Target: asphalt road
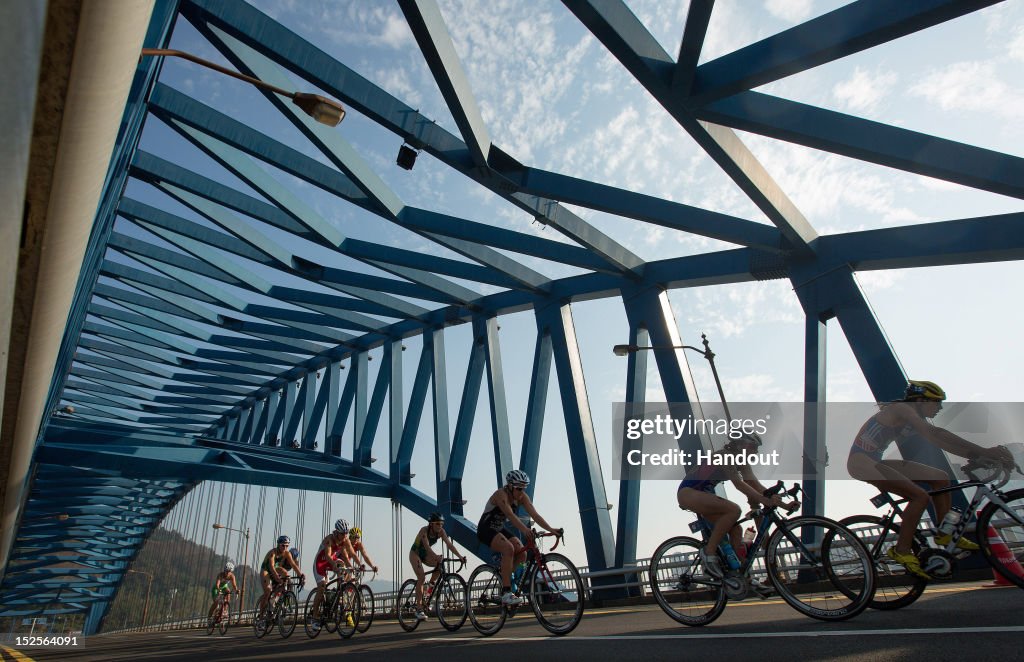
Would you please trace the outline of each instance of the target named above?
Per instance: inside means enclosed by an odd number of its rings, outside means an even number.
[[[346,641],[327,633],[309,641],[300,624],[291,638],[283,641],[275,632],[258,641],[247,627],[232,629],[224,636],[193,632],[136,633],[90,637],[79,649],[23,649],[20,654],[36,661],[151,660],[300,660],[358,653],[360,661],[402,658],[420,660],[533,659],[606,661],[679,659],[780,660],[933,660],[982,659],[995,661],[1024,659],[1024,592],[1016,588],[988,588],[984,582],[932,586],[916,604],[896,612],[867,611],[856,618],[842,623],[826,623],[806,618],[778,600],[733,602],[716,622],[703,628],[689,628],[672,622],[656,605],[588,609],[579,627],[567,637],[549,637],[529,613],[519,613],[496,637],[481,638],[469,623],[456,633],[445,632],[435,620],[429,620],[413,633],[404,633],[393,621],[375,622],[369,632]]]

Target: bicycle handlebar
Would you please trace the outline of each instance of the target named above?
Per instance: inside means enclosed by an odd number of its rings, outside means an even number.
[[[556,539],[555,543],[550,550],[553,551],[558,547],[560,543],[564,543],[564,529],[558,529],[557,533],[543,532],[539,532],[535,529],[531,529],[534,538],[549,537],[555,537]]]

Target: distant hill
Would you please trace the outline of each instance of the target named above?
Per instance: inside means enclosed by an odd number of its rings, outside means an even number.
[[[260,592],[259,580],[250,567],[239,564],[237,560],[217,553],[212,549],[185,538],[177,532],[159,528],[151,536],[141,550],[131,568],[138,572],[127,574],[101,627],[101,632],[141,626],[149,578],[143,572],[153,575],[147,620],[150,625],[170,620],[178,620],[205,614],[211,603],[210,591],[216,575],[229,559],[236,563],[235,575],[241,588],[243,571],[246,575],[245,585],[246,589],[245,604],[247,608],[254,603],[254,595]]]

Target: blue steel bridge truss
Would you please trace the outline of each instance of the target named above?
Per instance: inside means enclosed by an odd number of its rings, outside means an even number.
[[[35,477],[2,585],[1,616],[86,612],[88,632],[97,629],[132,558],[163,516],[198,481],[209,479],[387,497],[422,515],[436,508],[450,515],[456,540],[475,549],[473,525],[462,517],[462,479],[478,399],[485,379],[497,479],[514,466],[536,475],[548,387],[554,372],[591,570],[619,567],[635,559],[639,483],[622,481],[615,522],[609,511],[573,321],[572,302],[620,296],[634,344],[682,345],[666,293],[669,289],[773,279],[789,279],[806,314],[805,399],[824,402],[824,348],[828,320],[838,321],[877,400],[898,398],[906,378],[853,276],[858,271],[1011,260],[1024,258],[1021,213],[821,236],[742,142],[736,129],[1015,198],[1024,198],[1024,162],[1020,158],[752,91],[768,83],[995,4],[971,0],[858,1],[701,65],[698,61],[714,1],[691,0],[679,54],[668,54],[620,0],[566,0],[565,5],[769,219],[769,225],[519,164],[492,142],[439,10],[431,0],[398,2],[459,130],[457,136],[241,0],[158,1],[145,46],[166,47],[175,22],[187,21],[240,71],[293,90],[299,77],[562,235],[563,242],[405,204],[337,130],[320,126],[270,93],[267,98],[323,157],[314,159],[160,81],[158,59],[140,62],[52,384],[48,412],[73,404],[74,415],[51,414],[43,425],[33,467]],[[533,310],[537,332],[521,456],[513,459],[497,328],[501,314]],[[566,203],[729,243],[727,250],[647,262],[571,211]],[[448,257],[346,237],[284,181],[307,183],[432,242]],[[164,155],[137,148],[143,123],[161,123],[239,179],[256,195],[226,185]],[[456,420],[449,420],[445,328],[463,323],[473,328],[465,382]],[[411,458],[422,415],[431,410],[437,500],[411,488]],[[690,401],[696,395],[683,352],[651,351],[668,401]],[[151,185],[204,219],[202,224],[125,194],[128,179]],[[407,407],[403,404],[402,339],[419,335],[423,341]],[[633,353],[627,361],[627,401],[644,400],[647,353]],[[337,263],[301,255],[271,238],[282,231],[333,252]],[[378,429],[387,430],[388,461],[372,467],[371,447]],[[534,264],[570,265],[577,275],[552,279]],[[805,444],[817,458],[817,426],[809,420]],[[381,352],[381,367],[370,384],[369,351]],[[353,452],[342,458],[341,433],[353,430]],[[820,489],[806,507],[821,509]]]

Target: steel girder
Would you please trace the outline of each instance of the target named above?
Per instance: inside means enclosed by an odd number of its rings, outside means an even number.
[[[185,18],[239,70],[290,88],[299,77],[562,234],[562,242],[406,205],[341,134],[316,125],[271,94],[268,100],[323,158],[312,158],[159,81],[155,59],[140,66],[51,389],[48,411],[73,403],[73,417],[44,422],[33,486],[5,578],[5,614],[46,607],[59,572],[95,630],[130,559],[168,508],[197,480],[217,479],[392,497],[421,515],[437,508],[453,516],[455,538],[475,549],[473,525],[463,517],[462,479],[484,374],[496,479],[513,466],[497,321],[503,313],[534,310],[537,329],[520,467],[536,473],[551,370],[555,370],[590,566],[595,570],[635,560],[638,485],[629,479],[620,485],[617,533],[613,533],[571,312],[571,302],[621,296],[633,343],[678,344],[682,338],[666,297],[666,289],[779,278],[790,279],[806,314],[806,401],[823,402],[826,321],[837,318],[877,399],[890,399],[904,385],[902,370],[852,276],[854,271],[1024,259],[1022,213],[822,236],[747,149],[734,128],[1021,199],[1022,159],[754,92],[753,88],[987,6],[992,2],[939,0],[902,4],[863,0],[698,66],[713,1],[691,1],[678,58],[668,55],[621,1],[566,0],[569,9],[765,214],[771,226],[521,164],[493,144],[438,8],[429,0],[401,0],[400,6],[461,134],[455,136],[315,46],[239,0],[160,2],[146,46],[165,46],[175,17]],[[648,263],[570,211],[562,202],[724,241],[736,248]],[[274,173],[287,173],[455,257],[347,238]],[[145,117],[163,124],[248,185],[254,196],[181,165],[173,156],[136,149]],[[463,390],[454,428],[448,418],[445,328],[458,323],[473,328]],[[412,453],[427,404],[432,408],[436,498],[410,487]],[[698,403],[684,355],[662,350],[653,355],[668,399]],[[401,340],[424,337],[407,412],[402,397]],[[647,361],[641,352],[628,359],[627,400],[642,402]],[[124,195],[128,178],[176,203],[172,210]],[[372,439],[385,420],[389,429],[386,473],[373,469]],[[820,419],[807,418],[807,457],[820,459]],[[329,265],[296,248],[304,241],[333,252]],[[383,365],[370,387],[369,353],[379,348]],[[554,262],[579,274],[555,279],[543,272]],[[341,435],[352,429],[352,455],[342,459]],[[824,492],[818,490],[806,507],[820,510]],[[59,502],[68,520],[46,519]],[[284,247],[279,232],[301,240]]]

